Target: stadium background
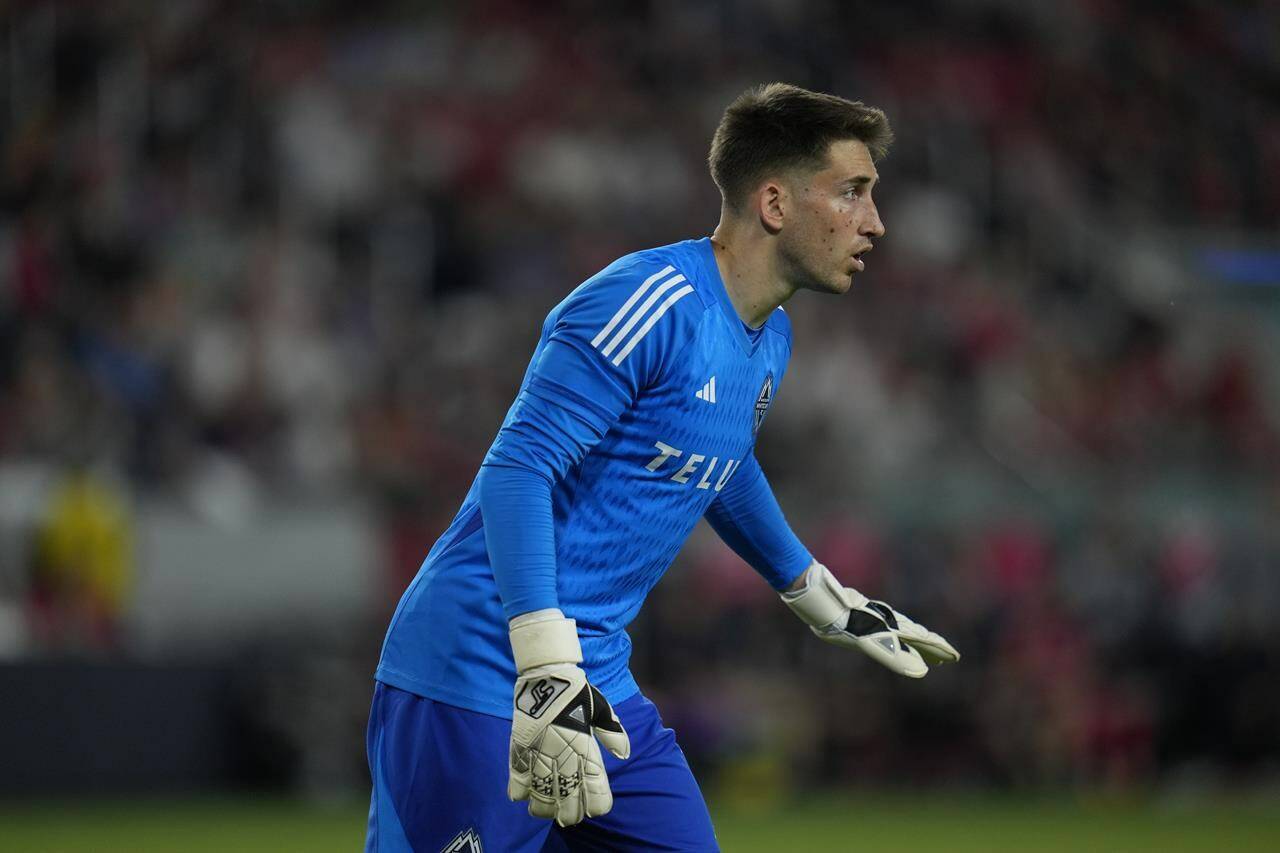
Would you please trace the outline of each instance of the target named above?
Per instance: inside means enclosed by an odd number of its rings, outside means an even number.
[[[887,110],[898,136],[877,194],[888,233],[848,296],[794,298],[795,357],[758,449],[793,526],[839,577],[948,635],[965,659],[914,684],[813,640],[752,573],[701,527],[635,624],[635,669],[699,771],[728,849],[806,849],[832,839],[885,840],[900,849],[1273,849],[1280,839],[1280,232],[1280,7],[1270,3],[948,0],[910,4],[744,0],[621,3],[9,3],[0,12],[0,829],[0,849],[351,849],[363,835],[363,729],[378,646],[390,607],[459,502],[513,394],[544,312],[587,275],[626,251],[711,232],[719,206],[703,160],[719,111],[745,86],[775,78],[859,98]]]

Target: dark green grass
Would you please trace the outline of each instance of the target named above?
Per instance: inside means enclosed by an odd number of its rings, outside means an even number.
[[[823,799],[823,803],[791,812],[748,813],[732,810],[717,810],[717,831],[725,851],[808,850],[824,849],[930,851],[1186,851],[1280,851],[1280,803],[1246,805],[1228,802],[1164,805],[1149,800],[1121,802],[1083,802],[1067,798],[1041,799],[927,794],[916,797],[871,797],[856,795]]]
[[[1167,804],[1152,799],[1108,802],[928,794],[917,796],[872,796],[851,793],[787,807],[748,808],[712,805],[719,836],[725,851],[887,850],[923,851],[1280,851],[1280,802],[1245,802],[1228,799]],[[365,810],[361,803],[326,809],[272,799],[203,799],[41,804],[0,803],[0,852],[65,853],[128,851],[132,853],[228,851],[354,851],[362,848]]]

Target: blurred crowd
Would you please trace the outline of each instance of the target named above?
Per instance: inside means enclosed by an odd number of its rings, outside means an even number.
[[[711,232],[719,202],[703,161],[720,110],[747,85],[778,78],[884,107],[898,135],[876,191],[888,233],[848,296],[794,298],[795,357],[757,451],[795,528],[839,577],[947,634],[965,655],[958,666],[906,685],[813,641],[747,568],[700,532],[636,625],[636,666],[695,761],[724,784],[758,791],[804,778],[832,781],[1139,782],[1277,772],[1280,581],[1280,289],[1234,282],[1202,264],[1206,252],[1277,246],[1280,217],[1280,6],[1263,3],[945,0],[920,4],[813,2],[474,3],[422,11],[407,3],[14,3],[4,14],[0,110],[0,638],[21,633],[23,654],[92,650],[126,655],[134,501],[165,500],[219,524],[271,501],[302,503],[358,493],[376,507],[383,533],[382,584],[389,608],[455,510],[516,389],[544,313],[582,279],[624,252]]]

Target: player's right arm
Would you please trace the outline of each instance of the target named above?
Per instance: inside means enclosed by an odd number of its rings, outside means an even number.
[[[479,498],[490,562],[507,619],[518,677],[515,683],[509,796],[529,800],[529,813],[568,825],[609,810],[612,800],[596,737],[619,759],[629,756],[628,737],[604,696],[586,681],[575,623],[558,609],[552,489],[601,440],[647,385],[657,380],[670,365],[684,335],[680,304],[693,290],[673,267],[657,265],[642,269],[624,267],[600,275],[577,290],[548,317],[549,327],[521,392],[483,464],[479,480]]]
[[[480,501],[490,559],[507,619],[532,611],[557,607],[551,489],[602,439],[645,388],[659,381],[683,348],[698,299],[684,277],[670,265],[651,264],[612,268],[577,289],[549,315],[544,337],[517,400],[481,466]]]

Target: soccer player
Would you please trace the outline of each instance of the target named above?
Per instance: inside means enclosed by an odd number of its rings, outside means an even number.
[[[756,436],[784,377],[791,348],[791,327],[781,305],[800,289],[843,294],[883,229],[872,195],[892,133],[880,109],[780,83],[746,91],[728,107],[711,142],[710,170],[724,200],[713,236],[625,255],[579,286],[548,314],[520,389],[454,522],[432,548],[393,616],[377,670],[367,747],[374,782],[366,849],[380,851],[717,850],[708,810],[679,746],[628,671],[630,641],[625,629],[701,517],[763,578],[820,638],[862,651],[904,676],[921,677],[932,663],[959,659],[946,640],[838,582],[792,533],[752,452]]]

